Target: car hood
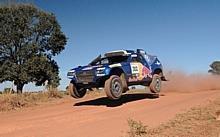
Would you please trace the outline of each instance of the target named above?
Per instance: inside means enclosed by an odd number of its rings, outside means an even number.
[[[74,70],[77,72],[78,71],[83,71],[96,70],[98,68],[106,67],[109,65],[97,65],[91,66],[85,65],[87,66],[79,66],[75,68],[71,69]]]

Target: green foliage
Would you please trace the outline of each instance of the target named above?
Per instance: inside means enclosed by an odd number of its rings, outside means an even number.
[[[131,119],[130,120],[129,118],[128,123],[130,129],[128,133],[129,135],[129,137],[144,137],[147,133],[147,126],[144,126],[142,122],[138,121],[140,122],[135,121]]]
[[[210,65],[211,69],[210,68],[209,73],[216,74],[220,75],[220,61],[215,61]]]
[[[55,15],[43,11],[39,9],[32,5],[22,4],[14,5],[0,7],[0,72],[0,82],[9,81],[14,81],[14,83],[17,87],[17,91],[21,92],[24,85],[30,82],[35,82],[37,86],[44,84],[45,81],[48,81],[48,84],[54,87],[58,87],[60,78],[58,77],[59,72],[59,68],[57,64],[53,59],[53,57],[59,54],[65,48],[66,40],[66,36],[61,32],[61,28],[56,19]]]

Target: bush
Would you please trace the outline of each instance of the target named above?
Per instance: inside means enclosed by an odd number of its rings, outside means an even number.
[[[21,108],[28,105],[27,99],[24,98],[23,95],[9,94],[2,94],[0,98],[0,111],[4,111],[13,110],[20,108]]]
[[[131,119],[130,120],[129,118],[128,123],[130,129],[128,133],[129,135],[129,137],[142,137],[146,135],[147,133],[146,129],[147,131],[147,126],[144,126],[142,122],[140,121],[138,122]]]
[[[4,93],[5,94],[9,94],[11,90],[10,88],[4,88],[3,94]]]
[[[34,93],[26,92],[22,94],[9,94],[11,93],[6,94],[2,94],[0,97],[0,112],[3,111],[7,111],[19,109],[25,107],[34,106],[32,105],[37,105],[38,103],[50,101],[52,99],[61,98],[65,95],[60,92],[56,90],[50,90],[46,92],[38,92]]]
[[[214,61],[210,66],[211,69],[208,71],[210,73],[220,75],[220,61]]]
[[[13,89],[9,88],[4,88],[4,91],[3,89],[2,94],[8,94],[15,93],[15,91]]]
[[[55,88],[49,88],[47,92],[48,93],[48,97],[51,98],[62,98],[63,96],[64,95]]]

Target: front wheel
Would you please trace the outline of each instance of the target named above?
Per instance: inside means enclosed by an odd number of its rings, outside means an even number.
[[[86,93],[86,89],[82,88],[78,88],[72,83],[70,83],[69,86],[69,92],[72,97],[77,99],[80,98],[84,97]]]
[[[161,80],[161,76],[157,74],[154,74],[152,80],[152,81],[149,87],[152,93],[159,93],[161,90],[162,81]]]
[[[121,81],[122,83],[123,93],[124,93],[129,90],[125,76],[125,74],[123,72],[120,76]]]
[[[107,95],[109,99],[115,100],[120,99],[120,98],[122,95],[123,89],[123,85],[120,77],[116,75],[112,75],[108,80],[106,80],[104,89],[106,93],[106,95]]]

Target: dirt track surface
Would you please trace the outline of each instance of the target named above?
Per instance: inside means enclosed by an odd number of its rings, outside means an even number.
[[[26,109],[22,111],[4,113],[0,114],[0,137],[44,137],[90,137],[119,137],[127,135],[128,127],[127,120],[130,118],[138,121],[140,120],[146,125],[153,127],[174,118],[177,113],[184,112],[194,106],[206,104],[210,101],[220,97],[220,91],[214,90],[216,91],[203,91],[191,93],[167,93],[159,98],[152,98],[151,96],[144,94],[128,94],[123,96],[121,101],[113,102],[104,97],[90,98],[79,100],[69,99],[55,105],[49,105]]]

